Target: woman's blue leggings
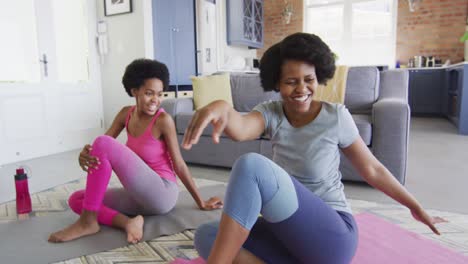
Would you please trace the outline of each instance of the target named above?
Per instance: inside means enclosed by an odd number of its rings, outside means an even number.
[[[335,210],[328,205],[272,161],[258,154],[250,153],[239,158],[233,166],[226,194],[224,212],[241,225],[250,231],[249,237],[242,247],[268,263],[312,263],[339,264],[350,263],[356,251],[358,239],[358,233],[357,226],[352,215],[348,213]],[[195,237],[195,247],[200,255],[207,260],[217,234],[219,222],[212,222],[201,226],[197,229]]]

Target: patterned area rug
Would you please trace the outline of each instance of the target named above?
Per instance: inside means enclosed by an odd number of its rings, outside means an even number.
[[[193,246],[194,233],[192,229],[170,236],[166,236],[128,246],[64,261],[58,263],[75,264],[108,263],[167,263],[178,257],[190,259],[198,256]],[[440,216],[448,220],[448,223],[439,224],[438,227],[442,234],[441,236],[436,236],[425,226],[414,220],[406,208],[398,205],[390,204],[383,204],[359,200],[349,200],[354,213],[367,212],[378,216],[409,230],[424,236],[463,254],[468,255],[468,215],[433,210],[429,210],[429,214]],[[29,217],[39,217],[69,210],[66,200],[72,192],[85,188],[85,178],[32,195],[33,211]],[[17,221],[15,202],[0,204],[0,224],[11,221]],[[219,184],[219,182],[201,179],[195,179],[198,187]],[[117,188],[121,183],[113,176],[110,185]],[[179,184],[183,190],[183,185]]]

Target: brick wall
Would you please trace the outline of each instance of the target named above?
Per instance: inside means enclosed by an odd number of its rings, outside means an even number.
[[[408,59],[415,55],[422,55],[426,56],[431,55],[441,58],[443,62],[447,59],[450,59],[452,63],[462,61],[464,56],[464,44],[459,42],[459,38],[464,34],[468,10],[468,0],[423,0],[417,9],[413,12],[409,11],[407,0],[400,0],[398,7],[397,32],[396,58],[403,63],[407,63]]]
[[[280,41],[285,37],[293,33],[299,32],[303,31],[303,0],[289,0],[292,5],[293,9],[293,14],[290,23],[286,25],[283,21],[283,18],[281,14],[284,8],[285,4],[285,0],[264,0],[264,48],[257,50],[257,58],[260,58],[267,48]]]
[[[397,26],[397,44],[396,57],[403,63],[407,63],[408,59],[415,55],[433,55],[439,57],[444,61],[450,59],[452,63],[462,61],[464,54],[464,45],[457,40],[464,34],[466,20],[468,13],[468,0],[423,0],[418,9],[414,13],[409,12],[408,4],[407,0],[399,0]],[[284,0],[264,0],[264,48],[257,50],[257,56],[259,59],[267,48],[281,40],[288,35],[293,33],[302,31],[303,21],[303,0],[291,0],[294,9],[294,13],[290,24],[284,24],[281,14],[284,7]]]

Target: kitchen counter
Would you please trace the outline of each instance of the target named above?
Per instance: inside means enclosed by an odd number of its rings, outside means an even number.
[[[442,116],[446,117],[455,124],[460,134],[468,135],[468,62],[462,62],[443,67],[411,68],[403,68],[400,70],[408,70],[409,74],[409,96],[408,100],[411,109],[412,115],[437,116]]]
[[[422,67],[404,68],[399,68],[402,70],[426,70],[443,69],[448,69],[463,65],[468,64],[468,62],[466,61],[462,62],[461,62],[454,64],[452,64],[447,66],[435,67]]]

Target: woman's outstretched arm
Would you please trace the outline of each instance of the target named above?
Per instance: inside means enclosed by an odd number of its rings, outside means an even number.
[[[265,126],[265,122],[261,113],[256,111],[253,111],[247,114],[242,114],[233,109],[227,102],[220,100],[211,103],[196,112],[192,118],[190,123],[185,133],[182,145],[185,149],[190,149],[193,144],[197,144],[200,137],[204,129],[211,123],[214,129],[212,137],[215,143],[219,143],[219,138],[223,132],[235,141],[243,141],[256,139],[263,133]]]
[[[360,137],[359,137],[349,146],[342,149],[343,152],[364,179],[372,186],[381,191],[401,204],[409,208],[414,218],[419,221],[425,224],[436,234],[441,235],[434,224],[445,221],[441,218],[429,216],[427,213],[413,195],[408,192],[396,179],[388,169],[373,155]]]

